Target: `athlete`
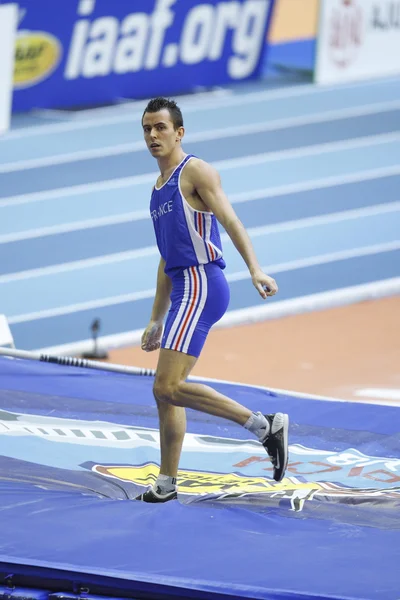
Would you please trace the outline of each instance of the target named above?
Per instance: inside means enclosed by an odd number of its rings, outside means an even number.
[[[196,363],[210,329],[226,312],[229,301],[229,288],[223,272],[225,266],[217,220],[223,226],[247,265],[254,286],[263,300],[279,291],[275,280],[263,273],[257,261],[250,239],[222,189],[219,175],[211,165],[183,151],[182,144],[184,129],[181,111],[174,101],[159,97],[151,100],[144,111],[142,122],[145,141],[152,156],[157,160],[160,173],[152,192],[150,210],[160,255],[155,298],[149,323],[142,336],[141,348],[148,352],[160,350],[153,391],[159,411],[161,463],[159,475],[154,486],[136,498],[148,502],[164,502],[177,498],[177,471],[186,428],[186,407],[230,420],[244,427],[257,437],[266,450],[272,462],[274,481],[282,481],[288,460],[288,415],[281,413],[263,415],[260,411],[256,413],[203,384],[187,382],[187,378]],[[168,311],[168,315],[163,328],[164,318]]]

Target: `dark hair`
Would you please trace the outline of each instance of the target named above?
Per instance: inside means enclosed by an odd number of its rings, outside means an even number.
[[[174,100],[170,100],[164,97],[157,97],[150,100],[147,105],[144,111],[142,118],[142,123],[145,113],[154,113],[166,109],[169,111],[175,130],[176,130],[180,127],[183,127],[183,119],[181,111]]]

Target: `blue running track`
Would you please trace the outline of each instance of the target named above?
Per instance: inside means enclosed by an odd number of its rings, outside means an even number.
[[[223,184],[239,216],[248,230],[262,265],[276,278],[281,291],[267,306],[278,311],[289,303],[293,312],[304,306],[304,298],[327,297],[331,291],[353,299],[383,295],[400,287],[400,78],[331,88],[318,88],[308,85],[272,90],[261,88],[226,90],[181,99],[187,132],[184,149],[214,163],[221,173]],[[143,145],[140,121],[144,103],[136,103],[76,113],[45,112],[14,127],[0,142],[0,312],[7,315],[17,346],[25,349],[50,348],[78,349],[80,341],[88,338],[91,320],[101,318],[103,336],[118,336],[131,330],[133,338],[147,323],[153,298],[158,258],[148,208],[151,187],[157,175],[157,166]],[[230,311],[264,306],[247,275],[243,261],[224,234],[224,247],[232,293]]]

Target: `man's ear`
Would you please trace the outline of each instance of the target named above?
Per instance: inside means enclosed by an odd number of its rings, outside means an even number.
[[[177,134],[176,141],[181,141],[183,139],[185,132],[184,127],[179,127],[176,132]]]

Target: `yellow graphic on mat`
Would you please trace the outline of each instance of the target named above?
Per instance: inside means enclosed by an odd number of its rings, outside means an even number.
[[[38,83],[50,75],[59,63],[61,56],[61,45],[57,38],[46,32],[25,30],[19,32],[16,40],[15,53],[14,80],[14,88],[23,88],[32,86]]]
[[[179,493],[195,494],[218,493],[224,494],[239,493],[270,493],[285,490],[320,490],[322,486],[315,482],[299,483],[286,479],[279,483],[274,482],[266,478],[245,476],[233,473],[226,474],[185,470],[180,470],[178,474]],[[144,486],[152,485],[156,480],[160,467],[152,462],[141,466],[112,466],[96,465],[92,467],[95,472],[110,477]]]

